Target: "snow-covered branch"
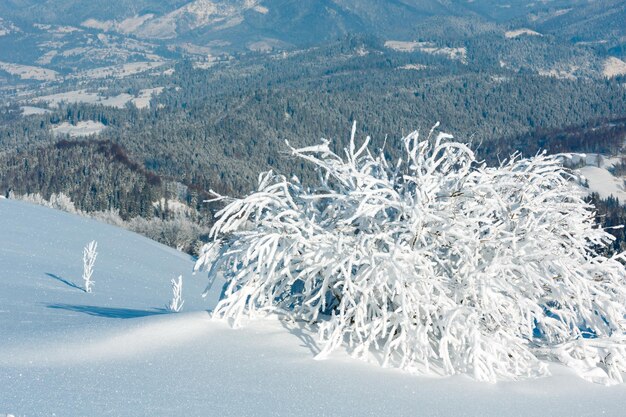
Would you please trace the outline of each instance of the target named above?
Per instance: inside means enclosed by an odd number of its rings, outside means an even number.
[[[181,312],[184,302],[182,298],[182,276],[179,276],[177,280],[172,278],[171,282],[172,294],[172,298],[170,302],[167,306],[167,309],[172,312]]]
[[[92,279],[93,269],[97,255],[97,241],[92,241],[83,249],[83,274],[84,286],[85,292],[91,293],[94,282]]]
[[[213,312],[216,317],[231,318],[236,326],[242,318],[260,312],[279,311],[316,325],[324,345],[320,358],[345,344],[357,356],[369,355],[374,349],[382,354],[384,364],[422,373],[450,374],[467,373],[483,381],[546,375],[546,354],[571,366],[580,362],[562,359],[575,357],[603,375],[602,382],[620,381],[626,366],[624,339],[626,307],[626,276],[623,253],[606,259],[595,252],[614,238],[595,224],[593,208],[584,201],[584,194],[556,158],[543,154],[526,160],[515,156],[495,168],[480,163],[466,145],[451,141],[451,136],[433,131],[424,139],[416,131],[404,138],[405,159],[389,162],[382,153],[372,154],[365,144],[356,146],[354,130],[344,158],[330,151],[327,141],[318,146],[291,150],[292,154],[317,166],[322,183],[313,190],[270,171],[260,176],[256,192],[230,203],[218,213],[211,235],[214,241],[205,247],[196,266],[209,270],[209,280],[222,273],[228,282],[225,295]],[[581,340],[589,338],[597,342],[581,347]]]

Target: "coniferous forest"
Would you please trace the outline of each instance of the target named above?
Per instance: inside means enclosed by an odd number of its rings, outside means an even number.
[[[142,88],[158,86],[164,89],[152,97],[149,108],[139,109],[129,102],[123,108],[62,101],[42,114],[21,116],[19,100],[11,100],[0,112],[0,189],[5,194],[12,190],[15,195],[39,193],[46,199],[53,193],[66,193],[81,211],[117,210],[123,219],[154,216],[154,202],[162,198],[179,200],[192,207],[207,225],[218,206],[204,203],[211,190],[234,197],[248,192],[257,181],[257,173],[271,169],[308,180],[317,178],[309,167],[289,157],[285,143],[302,146],[327,137],[336,151],[345,147],[352,121],[357,121],[357,135],[372,137],[372,143],[394,158],[401,149],[401,137],[417,129],[425,134],[438,121],[443,130],[470,144],[480,157],[493,166],[516,150],[529,157],[544,149],[551,153],[588,152],[616,155],[622,148],[626,127],[626,91],[623,78],[582,77],[574,79],[546,76],[522,69],[515,71],[493,65],[487,54],[489,38],[483,38],[468,46],[468,62],[454,61],[445,56],[416,51],[403,53],[386,47],[381,40],[370,36],[353,35],[297,53],[248,53],[203,69],[186,59],[179,62],[167,73],[143,75],[115,80],[94,80],[91,88],[105,88],[108,95],[137,94]],[[96,137],[71,137],[53,132],[60,123],[76,124],[92,120],[106,127]],[[70,82],[52,89],[57,92],[73,91],[77,86]],[[44,106],[34,95],[28,103]],[[530,41],[516,39],[518,49]]]

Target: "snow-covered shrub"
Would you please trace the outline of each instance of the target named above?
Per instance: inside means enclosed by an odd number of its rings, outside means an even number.
[[[83,249],[83,272],[84,288],[86,293],[91,293],[94,282],[92,279],[93,269],[97,255],[97,241],[92,241]]]
[[[53,193],[50,197],[50,207],[71,213],[78,214],[79,211],[74,204],[70,197],[63,193]]]
[[[104,211],[86,212],[82,211],[77,214],[82,216],[91,218],[96,220],[102,222],[119,227],[128,229],[129,222],[123,220],[119,213],[119,210],[113,209],[109,209]]]
[[[140,217],[136,217],[127,222],[127,228],[166,245],[173,247],[180,251],[191,252],[202,235],[208,231],[205,228],[189,219],[181,218],[168,219],[164,220],[159,218],[145,219]]]
[[[172,278],[171,282],[172,294],[172,298],[170,302],[167,306],[167,310],[173,312],[180,312],[185,301],[182,298],[182,276],[179,276],[177,280]]]
[[[343,157],[332,152],[328,143],[290,151],[319,168],[320,184],[311,189],[294,180],[270,172],[260,175],[257,192],[231,202],[219,214],[211,233],[213,241],[204,247],[195,269],[208,268],[210,282],[221,273],[228,281],[225,295],[214,310],[214,316],[233,319],[234,325],[257,312],[280,312],[315,325],[324,344],[320,358],[344,344],[357,356],[375,355],[385,364],[421,373],[450,374],[467,373],[483,381],[537,376],[547,374],[546,359],[561,361],[599,382],[620,381],[626,368],[625,318],[626,310],[626,274],[622,254],[606,259],[595,252],[613,238],[594,223],[593,208],[583,200],[584,194],[556,158],[542,154],[526,160],[516,156],[494,168],[480,163],[466,145],[450,141],[451,135],[431,133],[423,140],[416,131],[404,139],[406,159],[392,162],[381,153],[371,154],[367,141],[357,149],[353,129],[351,142]]]
[[[76,208],[70,197],[63,193],[52,193],[47,201],[41,194],[37,193],[32,194],[16,195],[11,191],[8,198],[17,199],[31,203],[47,207],[56,209],[75,214],[82,214],[81,211]]]

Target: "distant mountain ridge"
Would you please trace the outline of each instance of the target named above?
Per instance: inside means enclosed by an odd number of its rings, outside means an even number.
[[[411,22],[416,23],[433,16],[469,16],[475,13],[458,3],[434,0],[321,0],[304,2],[295,0],[194,0],[163,14],[155,13],[152,7],[126,9],[136,11],[134,15],[121,14],[111,19],[101,20],[93,17],[74,23],[84,27],[131,35],[145,39],[177,39],[203,41],[224,40],[236,49],[251,42],[265,39],[292,46],[301,46],[329,40],[348,33],[360,32],[380,36],[390,36],[406,35],[412,31]]]
[[[335,41],[348,35],[361,34],[383,41],[420,42],[436,42],[438,48],[465,48],[469,42],[486,51],[509,48],[499,66],[514,69],[525,66],[517,62],[529,62],[532,69],[548,76],[575,77],[590,71],[600,75],[607,58],[614,57],[623,61],[610,61],[604,75],[623,72],[621,62],[626,60],[626,6],[622,0],[555,0],[533,3],[520,0],[511,0],[505,5],[496,0],[172,0],[110,0],[104,3],[84,0],[3,0],[0,4],[0,85],[41,78],[38,74],[73,74],[94,68],[138,62],[163,62],[187,57],[204,60],[208,66],[216,58],[238,53],[304,49]],[[531,47],[511,48],[512,43],[498,46],[506,32],[508,37],[525,41],[515,34],[535,33],[544,37],[543,43],[537,40]],[[543,57],[555,55],[551,51],[577,45],[588,49],[572,53],[578,57],[571,59],[561,53],[558,65],[542,63]],[[599,58],[590,60],[588,54],[597,54]]]
[[[434,16],[466,16],[477,15],[462,0],[319,0],[311,1],[289,0],[113,0],[103,3],[61,0],[7,0],[0,5],[0,16],[23,26],[28,26],[34,23],[72,26],[134,36],[141,39],[191,41],[202,43],[218,40],[228,43],[235,49],[245,47],[248,43],[264,39],[272,39],[286,45],[299,46],[331,40],[345,34],[358,32],[378,36],[411,34],[415,24]]]
[[[0,3],[0,31],[12,22],[26,30],[35,23],[80,27],[131,36],[147,40],[174,40],[203,44],[218,40],[234,49],[244,49],[249,43],[265,39],[272,40],[277,44],[300,47],[334,39],[342,34],[358,32],[380,37],[397,36],[411,37],[419,35],[416,28],[427,19],[435,17],[468,18],[481,21],[502,23],[511,22],[569,36],[581,31],[585,40],[594,41],[593,33],[618,39],[625,34],[626,4],[619,0],[554,0],[549,2],[531,3],[520,0],[513,0],[504,5],[495,0],[317,0],[311,1],[285,0],[111,0],[103,3],[79,0],[6,0]]]

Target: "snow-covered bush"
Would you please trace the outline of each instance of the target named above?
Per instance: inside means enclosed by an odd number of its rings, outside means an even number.
[[[170,302],[167,306],[167,310],[171,312],[180,312],[185,301],[182,298],[182,276],[179,276],[177,280],[172,278],[171,282],[172,294],[172,298]]]
[[[91,293],[94,282],[92,279],[93,269],[97,255],[97,241],[92,241],[83,249],[83,272],[84,288],[86,293]]]
[[[9,193],[9,198],[13,199],[17,199],[31,203],[47,207],[56,209],[75,214],[82,214],[80,210],[78,210],[70,198],[70,197],[63,193],[52,193],[47,201],[40,193],[20,195],[16,195],[12,192]]]
[[[127,228],[140,234],[181,251],[191,252],[202,235],[208,231],[205,228],[189,219],[183,218],[165,219],[167,220],[157,218],[147,219],[136,217],[127,222]]]
[[[405,160],[389,162],[382,152],[371,154],[367,141],[357,148],[353,129],[351,142],[343,157],[332,152],[328,144],[291,150],[293,155],[314,164],[320,172],[320,184],[310,189],[294,179],[268,172],[260,175],[257,192],[231,202],[219,214],[211,233],[213,241],[204,247],[195,269],[208,268],[210,282],[221,273],[228,281],[225,295],[214,311],[215,317],[231,318],[236,326],[242,318],[258,312],[281,312],[317,327],[323,346],[320,358],[344,344],[354,355],[380,357],[383,364],[421,373],[448,375],[465,372],[483,381],[546,375],[546,359],[560,361],[599,382],[621,381],[626,367],[625,318],[626,310],[626,275],[623,254],[606,259],[595,252],[613,238],[594,223],[593,208],[583,200],[584,194],[556,158],[542,154],[526,160],[515,156],[495,168],[480,163],[466,145],[450,141],[452,136],[432,131],[424,140],[415,132],[404,138]]]

